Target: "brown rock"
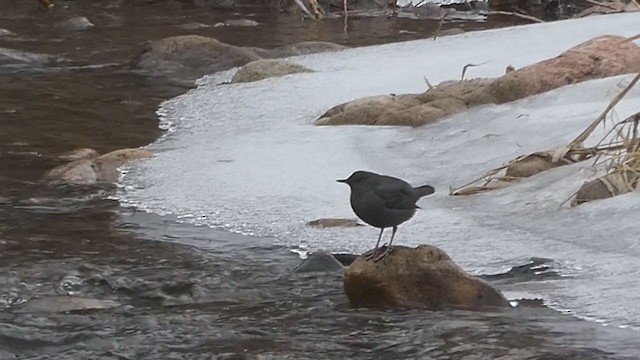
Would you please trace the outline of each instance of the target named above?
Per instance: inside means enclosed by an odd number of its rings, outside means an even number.
[[[495,288],[478,278],[471,276],[454,263],[444,251],[432,245],[421,245],[415,248],[395,246],[393,252],[380,262],[367,261],[361,254],[346,270],[344,280],[345,291],[352,306],[357,307],[391,308],[398,307],[414,307],[435,310],[447,308],[459,308],[476,310],[488,307],[511,307],[506,298]]]
[[[324,219],[319,219],[307,222],[307,225],[314,227],[324,228],[333,227],[352,227],[359,226],[357,219],[332,218],[322,218]]]
[[[59,166],[49,171],[45,175],[46,178],[55,179],[73,184],[82,185],[86,185],[95,184],[101,182],[117,182],[119,175],[118,168],[128,161],[136,159],[147,158],[154,156],[151,152],[141,149],[121,149],[106,154],[93,159],[83,159],[74,161],[64,165]]]
[[[438,85],[424,93],[421,98],[425,102],[432,102],[438,100],[456,100],[462,103],[467,107],[491,103],[495,101],[489,87],[493,83],[494,79],[474,79],[470,80],[454,81]],[[466,109],[459,108],[462,111]]]
[[[640,173],[632,170],[626,170],[612,173],[591,181],[585,183],[581,187],[573,200],[571,205],[574,206],[587,202],[611,197],[634,191],[640,190]]]
[[[60,156],[60,158],[65,160],[74,161],[84,159],[91,159],[96,158],[101,155],[95,150],[88,148],[79,148],[68,153]]]
[[[269,51],[266,57],[275,58],[295,56],[316,53],[342,50],[347,48],[345,46],[330,42],[312,41],[308,42],[302,42],[277,48]]]
[[[266,79],[266,78],[283,76],[289,74],[307,72],[313,72],[313,71],[303,66],[284,60],[276,60],[260,59],[247,64],[240,68],[234,75],[231,82],[233,83],[250,82]]]
[[[316,121],[316,125],[341,125],[348,124],[371,125],[411,125],[412,120],[402,116],[394,117],[394,112],[401,112],[409,108],[423,104],[418,95],[410,95],[387,95],[368,97],[363,98],[339,105],[329,110]],[[403,123],[410,120],[410,123]]]
[[[82,185],[95,184],[98,180],[98,175],[95,170],[95,166],[92,160],[82,159],[63,165],[56,167],[45,174],[45,178],[56,179],[73,184]]]
[[[578,45],[566,51],[557,57],[534,64],[508,73],[496,80],[490,85],[492,93],[497,103],[502,103],[541,93],[563,86],[593,79],[640,72],[640,48],[632,42],[626,42],[624,37],[614,36],[602,36]]]
[[[472,80],[457,81],[437,86],[422,94],[390,95],[367,97],[339,105],[329,110],[316,121],[316,125],[338,125],[347,124],[370,125],[388,125],[421,126],[435,121],[447,116],[467,110],[469,106],[493,102],[493,98],[487,86],[494,80],[488,79],[476,79]]]
[[[133,66],[148,71],[172,75],[189,75],[195,77],[244,65],[261,57],[249,49],[238,47],[223,43],[215,39],[196,35],[186,35],[166,38],[149,42],[138,57],[133,60]]]
[[[553,162],[553,158],[552,154],[544,153],[534,153],[529,155],[528,155],[521,158],[517,161],[507,167],[505,176],[510,177],[528,177],[559,166],[570,164],[571,162],[563,158],[556,162]]]

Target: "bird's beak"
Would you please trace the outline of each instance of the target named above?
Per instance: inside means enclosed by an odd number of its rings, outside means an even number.
[[[340,179],[335,181],[342,183],[347,183],[347,179]]]

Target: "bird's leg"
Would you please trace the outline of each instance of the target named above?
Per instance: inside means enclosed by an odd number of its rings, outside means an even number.
[[[377,242],[375,247],[366,258],[366,262],[367,261],[374,257],[378,252],[379,246],[384,229],[385,228],[381,228]]]
[[[378,256],[374,259],[374,262],[377,262],[385,258],[388,254],[392,252],[392,243],[395,235],[397,231],[397,226],[394,226],[392,230],[392,235],[388,246],[385,252],[384,252]]]

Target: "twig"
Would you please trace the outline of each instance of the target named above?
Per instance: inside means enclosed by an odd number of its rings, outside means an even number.
[[[616,8],[610,5],[605,3],[599,2],[592,0],[583,0],[586,2],[590,3],[594,5],[608,8],[614,10],[621,10],[618,8]]]
[[[622,92],[621,92],[611,101],[607,107],[590,126],[586,129],[580,134],[569,144],[569,148],[573,148],[580,147],[581,145],[586,139],[595,129],[599,124],[599,123],[605,119],[607,115],[613,108],[616,104],[622,100],[626,95],[636,84],[640,79],[640,72]]]
[[[343,32],[346,33],[347,33],[348,27],[348,0],[343,0],[344,17],[344,21]]]
[[[435,41],[437,38],[440,32],[442,26],[449,13],[445,13],[440,20],[433,39]]]
[[[464,77],[466,72],[469,67],[474,67],[483,65],[489,63],[487,62],[483,62],[485,63],[477,64],[466,64],[463,68],[462,74],[461,76],[461,80],[464,80]]]
[[[483,11],[479,13],[485,15],[508,15],[540,23],[544,23],[545,21],[535,17],[515,12],[497,11]]]
[[[423,77],[427,85],[429,90],[433,89],[436,87],[432,85],[428,80],[426,76]]]
[[[315,18],[312,14],[304,4],[301,0],[294,0],[297,5],[301,10],[301,11],[305,14],[310,18]]]
[[[640,39],[640,34],[637,34],[637,35],[627,38],[623,41],[627,42],[630,42]],[[638,4],[639,9],[640,8],[640,4]]]

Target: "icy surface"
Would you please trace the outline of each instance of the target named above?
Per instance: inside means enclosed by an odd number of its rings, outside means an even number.
[[[158,156],[127,170],[120,195],[123,201],[148,211],[178,216],[184,221],[216,227],[243,234],[273,237],[275,242],[296,248],[359,252],[373,247],[378,231],[370,227],[319,230],[306,227],[306,221],[327,217],[354,217],[348,203],[349,188],[334,181],[360,168],[400,177],[416,185],[432,184],[438,193],[420,201],[421,209],[413,219],[401,226],[396,239],[398,244],[432,243],[443,248],[461,265],[471,272],[495,272],[533,256],[551,258],[566,279],[524,284],[512,291],[541,297],[557,308],[610,324],[640,328],[640,306],[637,301],[640,284],[640,230],[640,194],[635,193],[571,208],[559,207],[583,182],[594,177],[587,162],[559,168],[501,190],[470,197],[449,197],[448,191],[517,156],[566,144],[600,113],[630,76],[587,82],[509,104],[481,107],[422,128],[341,126],[317,127],[311,123],[330,107],[362,96],[425,91],[424,75],[433,83],[458,77],[466,63],[486,63],[470,69],[467,77],[493,77],[501,75],[508,64],[518,68],[556,55],[581,42],[602,34],[636,35],[640,14],[623,14],[465,34],[437,41],[423,40],[294,58],[298,62],[317,71],[247,84],[220,85],[233,71],[201,79],[198,89],[164,103],[159,112],[164,126],[173,131],[150,147]],[[633,90],[615,110],[620,119],[640,108],[640,90]]]

